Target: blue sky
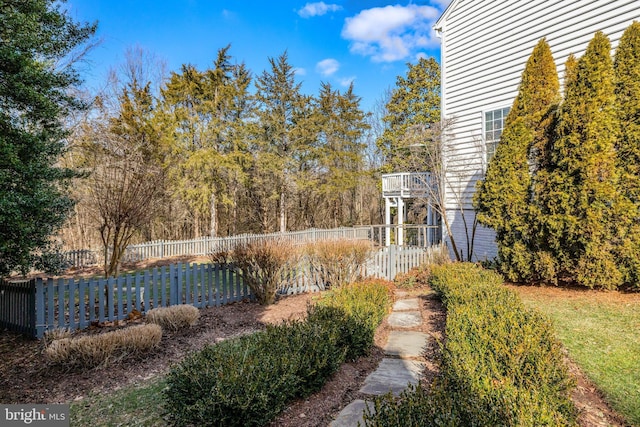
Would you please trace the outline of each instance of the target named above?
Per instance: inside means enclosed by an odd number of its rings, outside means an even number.
[[[387,89],[395,85],[396,76],[406,74],[406,63],[415,61],[421,56],[434,56],[439,60],[439,42],[431,27],[451,0],[431,0],[396,3],[374,0],[338,0],[323,2],[306,2],[302,0],[253,1],[181,0],[68,0],[66,8],[75,20],[98,22],[98,37],[102,42],[90,52],[82,71],[87,87],[96,90],[104,86],[110,69],[116,69],[123,61],[127,48],[140,47],[165,61],[168,72],[178,70],[182,64],[190,63],[202,70],[211,65],[219,49],[231,44],[230,54],[235,62],[244,62],[255,76],[269,69],[268,57],[275,58],[287,51],[290,63],[296,70],[296,76],[306,94],[318,94],[321,81],[330,83],[334,88],[343,90],[353,81],[356,94],[362,97],[361,107],[368,111]]]

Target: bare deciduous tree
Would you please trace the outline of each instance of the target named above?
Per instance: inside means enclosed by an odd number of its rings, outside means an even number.
[[[445,138],[453,137],[447,131],[452,127],[452,119],[427,126],[423,125],[414,125],[407,130],[402,141],[404,145],[399,149],[405,152],[402,156],[403,168],[410,172],[430,172],[430,181],[427,187],[427,196],[418,202],[424,205],[430,204],[440,217],[446,234],[451,246],[451,250],[458,261],[471,261],[473,257],[473,250],[477,224],[475,217],[469,218],[470,209],[464,209],[468,205],[467,196],[469,177],[469,158],[458,153],[454,153],[452,148]],[[459,216],[464,230],[463,238],[457,237],[454,233],[450,213]]]
[[[152,219],[156,212],[154,203],[160,189],[156,184],[160,173],[157,167],[147,162],[143,155],[144,151],[135,146],[130,139],[126,140],[104,129],[98,132],[91,131],[91,140],[84,145],[85,159],[90,174],[88,183],[89,187],[90,206],[103,243],[105,277],[118,276],[120,263],[126,249],[135,233]]]

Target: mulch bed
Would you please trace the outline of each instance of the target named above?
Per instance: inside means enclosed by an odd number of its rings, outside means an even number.
[[[202,309],[199,323],[192,328],[164,335],[160,347],[139,358],[125,360],[111,366],[83,371],[71,371],[49,364],[43,353],[45,343],[6,332],[0,332],[0,403],[63,403],[82,401],[88,394],[109,392],[131,384],[138,384],[167,372],[171,366],[206,344],[213,343],[232,337],[265,329],[265,324],[300,318],[305,315],[308,306],[318,294],[305,294],[281,298],[276,304],[267,307],[248,302],[240,302],[217,308]],[[375,336],[375,345],[370,354],[353,363],[346,363],[319,392],[307,398],[294,402],[273,422],[271,426],[298,427],[326,426],[349,403],[364,396],[358,391],[369,373],[376,369],[383,356],[383,348],[389,332],[388,325],[384,321]],[[579,422],[581,426],[625,426],[623,419],[610,409],[597,390],[568,359],[571,372],[576,376],[578,385],[572,397],[581,412]],[[424,322],[421,330],[431,335],[435,342],[444,339],[445,313],[441,303],[433,294],[427,291],[421,296]],[[439,345],[429,345],[425,357],[426,366],[424,382],[428,385],[438,372]],[[95,328],[81,333],[97,333],[101,329]]]

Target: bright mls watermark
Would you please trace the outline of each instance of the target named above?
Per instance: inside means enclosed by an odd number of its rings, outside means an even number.
[[[0,426],[15,426],[24,425],[60,427],[70,427],[69,414],[69,404],[53,404],[49,405],[43,404],[14,404],[12,405],[0,405]]]

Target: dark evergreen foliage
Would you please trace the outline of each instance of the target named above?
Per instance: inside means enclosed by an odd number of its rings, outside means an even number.
[[[533,181],[531,173],[542,169],[546,162],[553,113],[559,100],[559,83],[555,65],[549,45],[543,38],[537,45],[527,63],[523,73],[518,95],[506,120],[505,127],[495,154],[490,163],[484,180],[480,182],[474,200],[479,222],[495,230],[498,249],[498,260],[501,271],[512,281],[528,280],[535,277],[534,258],[536,240],[532,224],[536,222],[537,216],[531,202]]]
[[[83,108],[83,104],[71,93],[71,89],[80,82],[72,63],[68,64],[73,52],[93,35],[96,25],[74,23],[63,10],[60,3],[52,0],[10,0],[0,3],[0,276],[4,276],[15,270],[25,272],[37,262],[37,255],[47,252],[51,248],[50,237],[63,224],[73,203],[64,190],[64,183],[74,175],[71,171],[55,165],[65,148],[65,139],[68,134],[63,121],[71,111]]]

